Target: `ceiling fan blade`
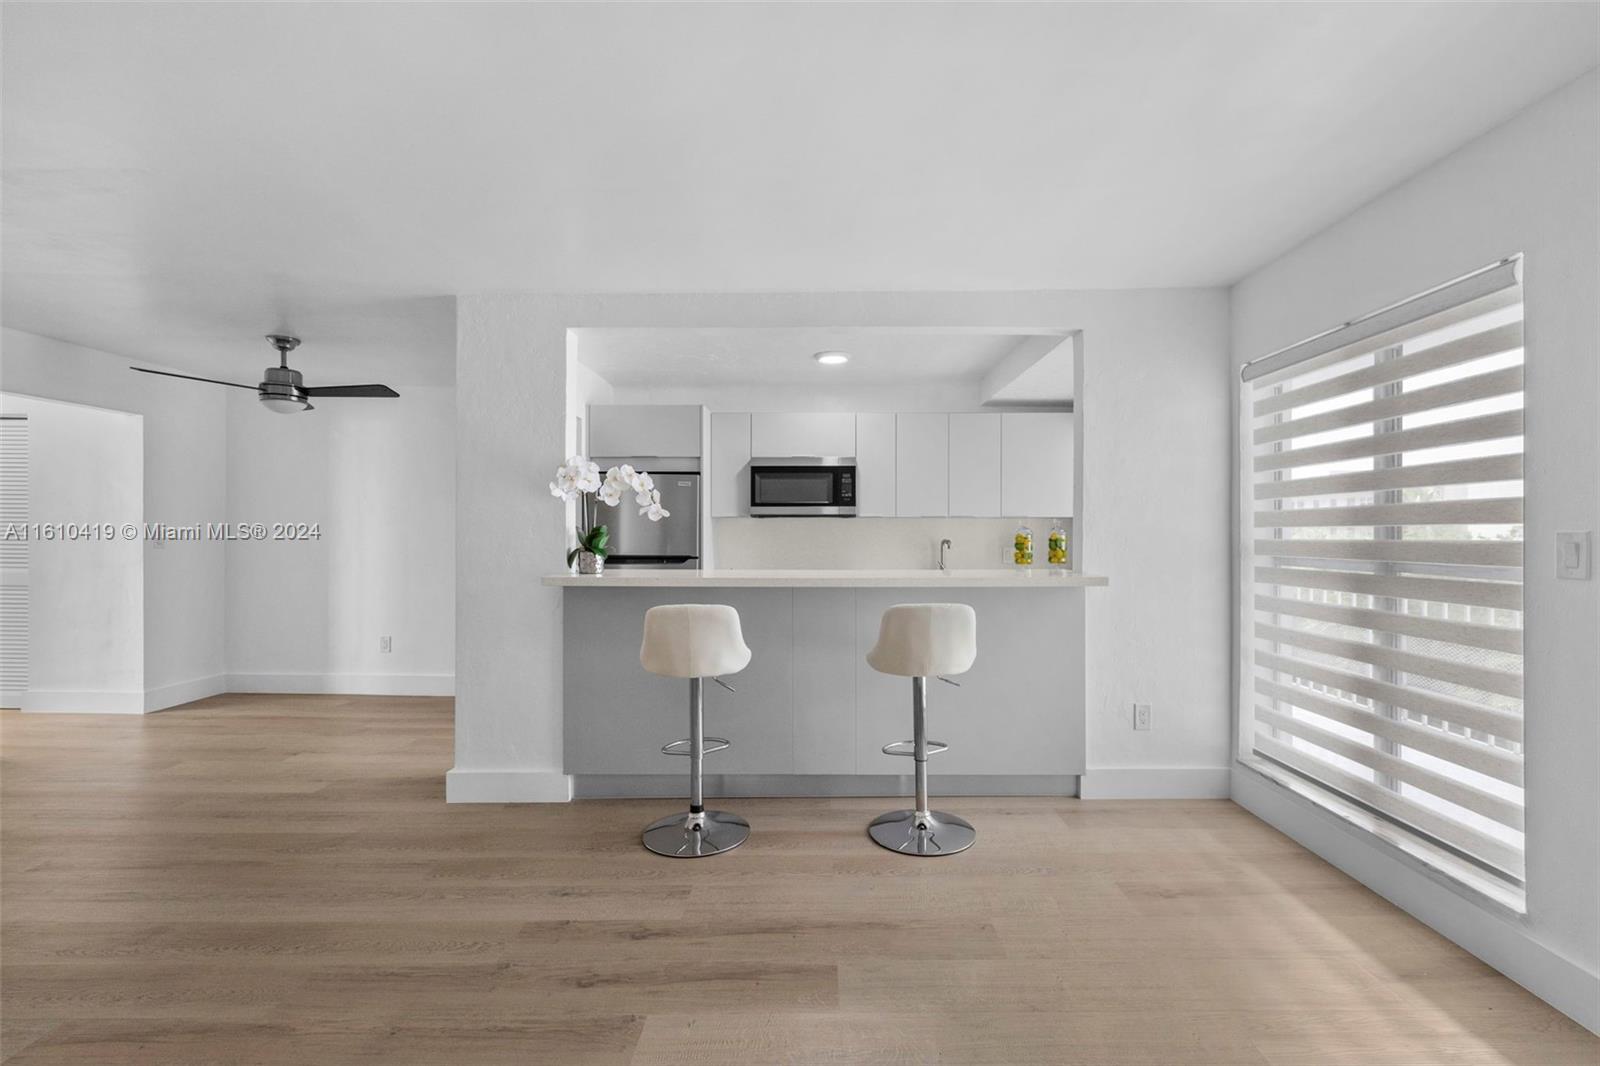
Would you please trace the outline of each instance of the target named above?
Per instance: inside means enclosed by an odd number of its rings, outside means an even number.
[[[396,398],[400,395],[389,387],[381,384],[366,384],[362,385],[351,385],[316,387],[305,387],[303,391],[308,396],[341,397],[363,397]]]
[[[197,381],[247,389],[257,391],[257,385],[241,384],[194,376],[138,367],[130,367],[129,369],[143,373]]]

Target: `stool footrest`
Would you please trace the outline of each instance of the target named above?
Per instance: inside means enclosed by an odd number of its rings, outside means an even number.
[[[691,738],[684,738],[665,745],[661,748],[661,753],[670,755],[691,756],[693,752]],[[723,738],[708,736],[704,738],[705,744],[701,751],[702,755],[717,752],[731,747],[731,743]]]
[[[886,745],[881,750],[885,755],[915,757],[915,741],[896,741]],[[948,750],[949,745],[941,742],[929,741],[926,744],[928,756],[935,755]]]

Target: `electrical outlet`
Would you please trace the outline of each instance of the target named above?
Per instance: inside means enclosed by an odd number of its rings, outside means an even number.
[[[1591,566],[1590,531],[1558,531],[1556,535],[1557,541],[1556,545],[1557,555],[1556,576],[1561,579],[1586,580],[1590,578]]]
[[[392,653],[392,637],[386,635],[380,637],[380,653]]]
[[[1149,731],[1152,727],[1152,716],[1151,705],[1147,703],[1134,703],[1133,708],[1133,729],[1137,731]]]

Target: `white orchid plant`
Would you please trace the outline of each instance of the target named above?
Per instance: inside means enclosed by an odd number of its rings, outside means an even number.
[[[598,522],[598,502],[613,507],[619,506],[627,493],[632,492],[640,515],[657,522],[671,515],[661,504],[661,496],[649,474],[626,464],[610,468],[602,480],[599,465],[582,456],[572,456],[557,470],[555,479],[549,486],[552,495],[565,501],[577,501],[579,505],[579,524],[577,530],[577,546],[568,552],[567,561],[569,567],[580,552],[586,551],[603,558],[607,554],[610,533],[606,525]]]

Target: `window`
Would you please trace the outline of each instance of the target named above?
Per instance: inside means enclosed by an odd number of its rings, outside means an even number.
[[[1265,762],[1406,829],[1518,885],[1524,869],[1522,586],[1523,548],[1523,350],[1520,263],[1508,261],[1246,366],[1241,407],[1241,480],[1244,508],[1241,626],[1240,757]]]

